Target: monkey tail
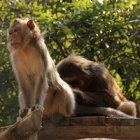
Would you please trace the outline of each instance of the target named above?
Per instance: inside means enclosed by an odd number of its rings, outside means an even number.
[[[92,107],[80,105],[77,105],[76,108],[75,116],[76,115],[80,116],[85,115],[91,115],[89,116],[94,115],[101,115],[111,117],[130,118],[136,118],[136,117],[129,115],[119,110],[113,108],[107,107]]]
[[[113,109],[115,108],[105,107],[95,107],[94,106],[93,111],[95,114],[99,114],[111,117],[118,117],[131,118],[136,118],[123,112],[119,110]]]

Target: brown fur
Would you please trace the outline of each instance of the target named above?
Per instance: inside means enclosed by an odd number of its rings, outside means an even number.
[[[81,105],[86,105],[94,107],[109,107],[120,110],[125,113],[132,116],[136,117],[136,106],[134,102],[129,101],[124,97],[120,88],[116,82],[109,72],[101,63],[97,63],[86,59],[83,57],[76,55],[70,55],[59,63],[57,67],[57,69],[62,79],[70,85],[73,89],[76,96],[76,98],[77,102]]]

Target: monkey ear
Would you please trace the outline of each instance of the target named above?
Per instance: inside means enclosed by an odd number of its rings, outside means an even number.
[[[35,28],[35,24],[33,20],[29,20],[27,23],[27,26],[31,29],[29,30],[33,30]]]

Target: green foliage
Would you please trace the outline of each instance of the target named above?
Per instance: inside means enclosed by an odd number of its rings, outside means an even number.
[[[118,83],[122,88],[124,93],[127,98],[136,102],[140,109],[140,66],[139,68],[140,60],[140,47],[139,43],[140,33],[140,15],[139,17],[140,10],[139,8],[140,0],[103,0],[101,3],[97,0],[51,0],[8,0],[2,0],[0,3],[0,125],[10,124],[14,121],[18,114],[18,109],[19,109],[17,97],[17,87],[11,67],[9,60],[9,53],[6,47],[6,30],[12,22],[14,18],[19,17],[26,17],[34,19],[39,24],[42,31],[45,29],[47,30],[47,34],[45,39],[51,55],[53,59],[57,62],[68,55],[72,53],[77,53],[82,55],[92,60],[104,63],[110,71],[115,78]]]

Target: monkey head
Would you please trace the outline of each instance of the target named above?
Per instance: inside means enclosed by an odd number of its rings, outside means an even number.
[[[7,37],[8,49],[17,48],[27,46],[27,44],[29,44],[33,42],[34,38],[38,38],[40,35],[40,31],[38,27],[33,20],[26,19],[26,20],[16,18],[13,23],[7,30]]]
[[[88,66],[90,62],[89,60],[85,60],[83,57],[72,54],[72,55],[69,56],[65,59],[58,63],[57,67],[58,73],[59,73],[61,78],[66,82],[73,88],[76,89],[74,88],[82,89],[84,87],[86,79],[89,79],[89,77],[91,74],[90,70],[88,70]],[[89,62],[84,62],[87,61]]]

